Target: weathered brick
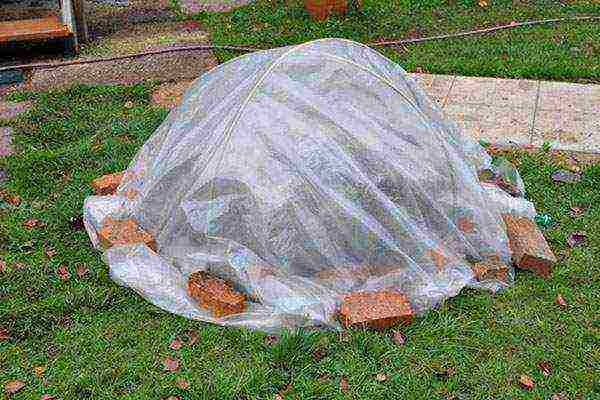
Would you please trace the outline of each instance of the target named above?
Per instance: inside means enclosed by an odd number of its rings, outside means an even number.
[[[109,195],[114,194],[116,190],[121,182],[124,174],[122,171],[118,173],[108,174],[98,178],[94,179],[91,184],[95,191],[97,195]]]
[[[543,277],[548,277],[551,273],[553,264],[557,261],[542,233],[533,221],[525,217],[520,217],[509,214],[503,214],[502,216],[507,228],[507,233],[511,250],[513,254],[513,261],[516,266],[520,268],[532,271]]]
[[[347,327],[360,327],[381,330],[398,323],[410,323],[415,315],[405,295],[392,291],[379,291],[375,292],[358,292],[352,293],[346,296],[340,308],[340,320],[343,325]]]
[[[150,248],[155,251],[157,250],[156,242],[151,235],[140,228],[135,221],[131,218],[123,220],[117,220],[111,217],[107,217],[98,231],[98,237],[101,244],[105,249],[117,245],[125,245],[137,243],[144,243]]]
[[[188,292],[190,296],[198,302],[200,306],[210,310],[213,316],[218,317],[241,313],[245,307],[245,295],[233,289],[232,286],[225,281],[206,272],[202,271],[191,274],[188,280]]]

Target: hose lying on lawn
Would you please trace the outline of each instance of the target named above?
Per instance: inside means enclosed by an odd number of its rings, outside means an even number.
[[[260,51],[265,49],[237,46],[205,45],[192,45],[162,49],[129,54],[109,57],[67,61],[54,63],[40,63],[26,64],[4,67],[0,67],[0,72],[12,70],[33,69],[49,69],[72,65],[76,65],[115,61],[123,59],[141,57],[176,52],[212,50],[230,50],[246,52],[251,52]],[[580,16],[578,17],[569,17],[518,22],[488,28],[419,38],[405,39],[369,43],[365,44],[372,47],[400,45],[452,38],[458,38],[520,27],[576,21],[587,21],[600,20],[600,16]]]

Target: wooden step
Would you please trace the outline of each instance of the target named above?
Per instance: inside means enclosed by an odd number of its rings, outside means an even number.
[[[23,41],[40,39],[59,38],[69,37],[72,33],[57,16],[42,18],[21,20],[17,20],[0,22],[0,43],[16,41]]]

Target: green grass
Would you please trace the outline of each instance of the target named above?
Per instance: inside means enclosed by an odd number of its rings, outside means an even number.
[[[279,1],[258,0],[257,2],[228,13],[202,13],[194,16],[211,31],[213,43],[224,45],[243,45],[262,48],[268,48],[294,44],[325,37],[342,37],[365,43],[384,40],[430,36],[494,26],[519,21],[574,16],[600,16],[600,3],[596,0],[565,1],[547,0],[487,0],[488,6],[480,7],[477,0],[363,0],[362,8],[354,9],[345,17],[333,17],[320,23],[310,20],[300,0]],[[600,82],[600,22],[574,22],[509,30],[486,35],[408,45],[403,48],[387,49],[385,54],[410,71],[424,71],[429,73],[577,81],[582,82]],[[239,54],[228,51],[218,51],[218,56],[222,62]]]
[[[15,128],[20,153],[0,162],[11,173],[7,191],[23,198],[19,207],[0,202],[0,258],[8,264],[8,270],[0,274],[0,327],[9,329],[13,339],[0,342],[0,386],[15,378],[28,383],[13,399],[39,399],[44,392],[62,399],[159,399],[178,394],[182,399],[212,398],[225,399],[271,399],[287,387],[286,398],[525,399],[549,399],[553,393],[563,392],[570,399],[599,399],[600,281],[600,165],[586,166],[581,182],[570,185],[552,185],[549,176],[557,167],[546,153],[516,154],[529,193],[541,212],[549,213],[558,223],[545,232],[560,261],[549,281],[526,272],[518,272],[515,287],[497,295],[467,291],[403,329],[408,342],[401,347],[393,343],[388,332],[351,331],[346,339],[333,332],[309,331],[284,335],[276,344],[268,344],[263,333],[205,325],[162,312],[131,291],[112,282],[98,253],[91,248],[86,233],[70,229],[69,217],[80,214],[84,198],[92,193],[88,183],[100,174],[124,169],[135,152],[165,117],[166,111],[152,106],[149,101],[150,85],[131,86],[79,87],[63,92],[18,95],[36,101],[32,111],[8,123]],[[199,338],[195,344],[176,351],[168,349],[169,342],[189,330],[197,330]],[[589,240],[584,246],[569,250],[564,241],[572,230],[586,230]],[[163,372],[162,359],[169,354],[179,357],[180,372]],[[520,389],[515,380],[523,373],[532,377],[537,385],[531,393]],[[569,217],[570,205],[591,204],[583,217]],[[36,218],[48,224],[28,231],[21,224],[28,218]],[[72,274],[67,282],[59,279],[54,271],[64,263]],[[536,364],[547,359],[554,369],[545,377]],[[556,294],[561,292],[569,305],[565,310],[554,304]],[[186,391],[176,387],[176,378],[185,377],[192,384]],[[80,278],[74,273],[77,264],[86,264],[90,273]],[[342,377],[349,383],[347,392],[339,390]],[[35,366],[46,366],[43,376],[35,375]],[[383,383],[374,378],[382,371],[389,376]],[[50,259],[44,252],[51,248],[57,252]]]

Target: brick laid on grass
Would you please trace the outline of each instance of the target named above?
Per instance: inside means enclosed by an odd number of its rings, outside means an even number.
[[[125,172],[118,172],[120,173],[107,174],[93,180],[91,184],[95,191],[97,195],[110,195],[114,194],[122,180]]]
[[[231,285],[224,280],[202,271],[191,274],[188,280],[188,292],[190,296],[198,302],[200,306],[210,310],[213,316],[218,317],[241,313],[245,307],[245,295],[233,289]]]
[[[531,271],[543,277],[548,277],[551,273],[553,264],[557,261],[542,233],[534,222],[528,218],[515,216],[510,214],[503,214],[502,216],[507,228],[507,233],[511,250],[513,254],[513,261],[517,267]]]
[[[358,292],[352,293],[346,296],[340,308],[340,320],[345,327],[353,327],[370,328],[380,330],[399,323],[409,324],[415,315],[405,295],[392,291],[378,291],[374,292]]]
[[[107,217],[98,231],[98,237],[101,244],[105,249],[117,245],[125,245],[139,243],[144,243],[150,248],[155,251],[157,250],[156,243],[150,234],[139,227],[135,221],[131,218],[123,220],[117,220],[111,217]]]

